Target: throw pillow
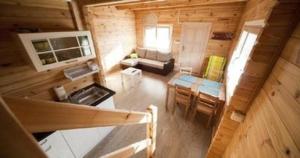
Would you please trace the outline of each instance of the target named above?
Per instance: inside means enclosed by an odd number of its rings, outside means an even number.
[[[130,53],[130,58],[134,59],[138,58],[138,54],[134,53],[132,53],[131,55]]]
[[[157,51],[155,50],[147,50],[146,57],[145,58],[152,60],[157,60]]]
[[[145,58],[146,54],[146,49],[140,48],[136,48],[136,52],[138,55],[138,57],[143,58]]]
[[[157,60],[162,62],[166,62],[170,60],[172,58],[172,54],[169,52],[158,52],[157,55]]]

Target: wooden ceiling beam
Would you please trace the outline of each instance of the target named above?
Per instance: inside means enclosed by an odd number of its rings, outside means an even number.
[[[49,8],[62,9],[67,10],[68,8],[67,0],[0,0],[0,5],[3,4],[11,5],[24,6],[32,7]]]
[[[156,2],[145,4],[147,3],[141,4],[128,4],[116,5],[116,8],[119,9],[128,9],[136,11],[141,10],[146,10],[165,9],[179,8],[188,7],[200,6],[213,5],[223,4],[238,3],[244,3],[248,1],[249,0],[212,0],[208,1],[202,0],[188,0],[185,2],[173,2],[170,0],[168,1],[160,2]]]
[[[105,6],[111,6],[120,5],[137,4],[144,4],[156,2],[163,2],[167,0],[82,0],[85,6],[88,7]]]

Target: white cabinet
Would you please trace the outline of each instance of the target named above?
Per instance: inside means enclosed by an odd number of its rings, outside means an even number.
[[[25,33],[19,34],[22,43],[26,50],[27,54],[37,71],[42,71],[58,67],[67,65],[71,63],[76,62],[85,61],[90,59],[95,58],[95,52],[91,35],[90,31],[73,31],[69,32],[62,32],[40,33]]]
[[[77,158],[81,158],[82,157],[95,147],[102,139],[110,133],[113,128],[114,127],[98,127],[94,128],[86,128],[70,130],[63,130],[61,131],[66,140],[70,146],[71,149]],[[114,109],[114,106],[113,97],[110,97],[95,107],[103,108]]]
[[[80,158],[84,156],[86,154],[94,147],[99,143],[101,139],[100,134],[98,130],[98,128],[82,128],[84,129],[65,130],[61,131],[69,145],[74,154],[75,154],[76,158]]]
[[[113,101],[113,97],[109,97],[109,98],[97,105],[96,107],[107,109],[115,109],[114,102]]]
[[[71,151],[68,145],[64,139],[59,131],[57,131],[55,132],[39,142],[39,143],[41,147],[45,152],[49,158],[73,158],[75,157],[73,153]]]
[[[70,130],[65,130],[57,131],[53,133],[44,139],[39,142],[39,143],[42,148],[46,153],[49,158],[81,158],[91,150],[107,136],[111,131],[114,127],[96,127],[94,128],[86,128]],[[96,107],[110,109],[115,109],[114,105],[113,98],[112,96],[96,106]]]
[[[107,99],[101,103],[97,105],[97,107],[107,109],[115,109],[114,103],[113,101],[113,97],[111,97]],[[101,140],[103,139],[113,130],[114,126],[109,126],[111,127],[101,127],[97,128],[100,134],[100,138]]]

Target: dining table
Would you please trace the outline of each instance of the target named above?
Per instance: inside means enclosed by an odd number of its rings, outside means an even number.
[[[196,97],[199,93],[203,93],[209,96],[215,97],[221,105],[225,103],[225,87],[223,83],[222,82],[218,82],[203,78],[187,74],[184,74],[179,72],[176,74],[168,81],[167,86],[167,92],[166,96],[165,105],[166,111],[168,111],[169,93],[171,88],[174,88],[176,85],[188,88],[191,88],[192,94],[192,95]]]

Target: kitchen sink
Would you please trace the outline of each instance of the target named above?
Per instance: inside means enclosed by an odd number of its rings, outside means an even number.
[[[84,105],[91,106],[96,106],[102,102],[115,94],[115,92],[111,90],[96,83],[95,83],[91,85],[90,85],[72,93],[69,95],[68,100],[65,100],[65,102],[69,102],[71,103]],[[45,132],[33,133],[33,135],[37,141],[39,141],[45,138],[54,132],[55,131],[51,131],[49,132]]]
[[[76,91],[69,95],[69,101],[72,103],[78,104],[89,105],[95,106],[111,96],[115,94],[115,92],[100,85],[95,83],[91,85],[77,91]]]
[[[64,100],[67,102],[84,105],[91,106],[96,106],[102,102],[115,94],[115,92],[111,90],[96,83],[95,83],[91,85],[90,85],[72,93],[69,95],[68,100]],[[45,138],[54,132],[55,131],[51,131],[49,132],[45,132],[33,133],[33,135],[37,141],[39,141]]]

